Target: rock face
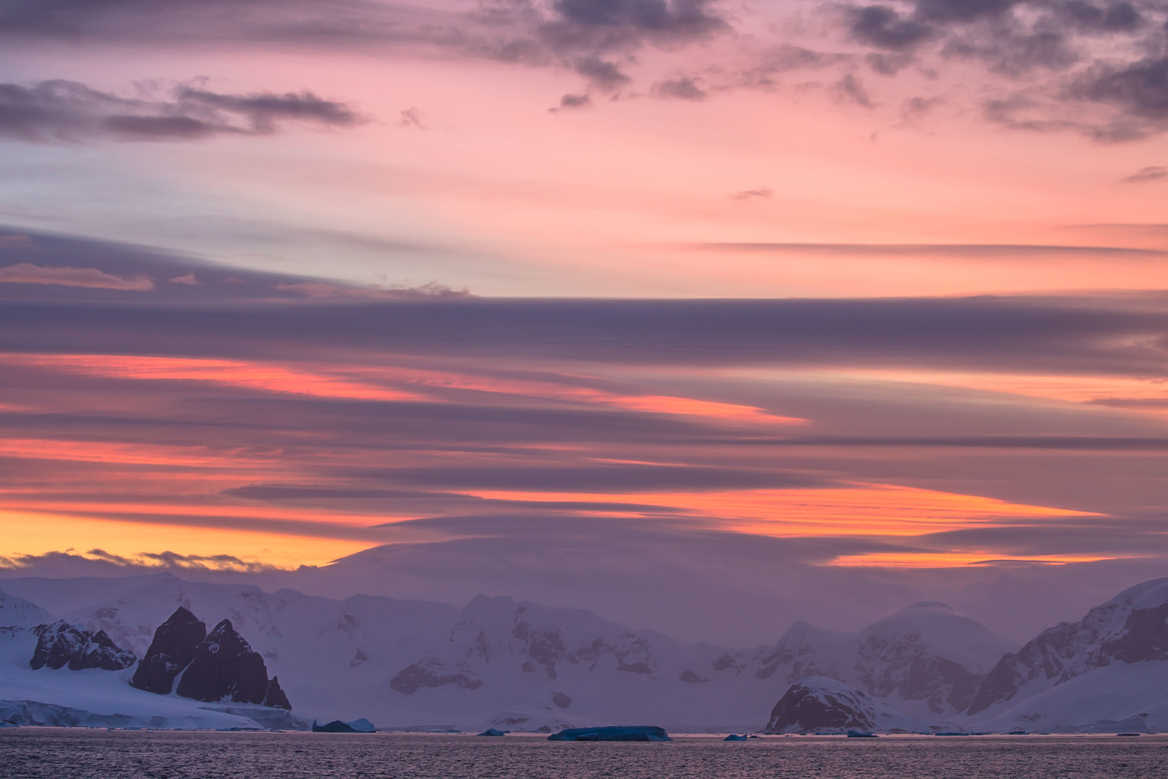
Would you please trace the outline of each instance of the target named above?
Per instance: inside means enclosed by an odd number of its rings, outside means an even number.
[[[204,623],[184,607],[179,607],[155,632],[152,642],[130,682],[136,688],[160,694],[170,694],[177,674],[190,663],[194,656],[195,648],[205,638],[206,630]]]
[[[42,668],[58,669],[66,666],[72,670],[95,668],[106,670],[119,670],[130,667],[136,659],[133,653],[120,648],[102,631],[92,633],[63,621],[38,626],[33,630],[38,640],[29,665],[35,670]]]
[[[242,703],[264,703],[269,684],[265,663],[262,658],[234,628],[229,620],[222,620],[194,649],[192,659],[182,676],[177,691],[180,696],[206,701],[229,700]]]
[[[1121,663],[1128,664],[1168,660],[1168,578],[1149,581],[1126,590],[1110,601],[1089,611],[1083,619],[1075,623],[1062,623],[1043,632],[1016,652],[1005,655],[993,668],[981,684],[968,708],[968,713],[976,714],[1013,700],[1023,692],[1030,695],[1055,687],[1095,670]]]
[[[782,733],[823,730],[843,731],[849,729],[871,731],[875,726],[875,717],[871,703],[864,693],[850,688],[836,680],[823,677],[811,677],[791,686],[777,703],[764,730],[769,733]]]
[[[278,677],[274,676],[268,683],[263,702],[263,705],[277,708],[281,708],[290,710],[292,707],[286,695],[279,684]]]
[[[909,607],[868,627],[861,633],[855,661],[856,686],[875,697],[925,702],[930,712],[937,714],[963,711],[969,706],[986,671],[1010,647],[977,622],[957,614],[947,604],[924,602]]]
[[[239,703],[252,703],[290,710],[291,705],[277,678],[268,679],[266,665],[263,659],[235,629],[229,620],[223,620],[207,635],[204,623],[188,610],[180,606],[155,632],[153,641],[130,682],[133,687],[160,694],[169,694],[176,678],[181,674],[176,693],[181,696],[206,701],[229,701]]]
[[[428,659],[408,666],[397,673],[390,681],[390,686],[394,691],[407,695],[411,695],[420,689],[442,687],[452,685],[463,689],[474,690],[482,686],[482,681],[464,672],[447,672],[438,660]]]

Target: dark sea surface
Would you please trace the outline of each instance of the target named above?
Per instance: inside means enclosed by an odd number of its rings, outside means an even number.
[[[830,737],[773,737],[728,744],[718,738],[680,737],[669,743],[563,743],[532,736],[481,737],[452,735],[174,732],[117,731],[46,728],[0,728],[0,776],[13,777],[451,777],[895,777],[1168,777],[1168,736],[883,737],[871,740]]]

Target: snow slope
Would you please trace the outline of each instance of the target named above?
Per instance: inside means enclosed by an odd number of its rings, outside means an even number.
[[[186,581],[165,573],[116,579],[98,578],[78,580],[6,579],[4,587],[90,630],[102,629],[117,643],[143,656],[156,628],[179,606],[187,608],[210,626],[226,618],[264,658],[269,674],[278,676],[298,716],[328,720],[367,716],[377,722],[376,711],[387,711],[388,680],[393,674],[427,652],[455,620],[457,610],[447,605],[358,595],[342,600],[308,596],[286,589],[271,594],[251,586]]]
[[[1156,706],[1158,681],[1166,677],[1168,665],[1168,578],[1149,581],[1128,589],[1090,611],[1077,623],[1062,623],[1043,632],[1014,653],[1003,656],[982,683],[968,711],[984,722],[1031,721],[1052,728],[1051,722],[1074,730],[1088,728],[1092,722],[1147,713],[1151,717]]]
[[[52,616],[43,608],[25,599],[0,590],[0,626],[30,627],[52,621]]]
[[[36,644],[36,636],[30,628],[0,628],[0,720],[13,721],[19,724],[61,724],[91,726],[143,727],[170,729],[259,728],[261,720],[271,723],[271,711],[263,707],[223,706],[202,703],[174,696],[160,696],[134,689],[127,684],[133,668],[116,671],[108,671],[94,668],[75,671],[66,668],[32,670],[28,663]]]

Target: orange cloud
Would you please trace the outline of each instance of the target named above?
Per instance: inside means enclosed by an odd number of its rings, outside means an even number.
[[[2,359],[11,363],[44,367],[92,376],[149,381],[199,381],[268,392],[351,399],[390,401],[414,401],[422,399],[418,394],[337,378],[329,375],[275,363],[222,359],[80,354],[43,355],[5,354]]]
[[[1040,375],[898,370],[865,370],[861,369],[838,374],[846,377],[966,389],[1077,404],[1105,405],[1109,399],[1138,400],[1125,410],[1162,414],[1168,411],[1168,382],[1160,378],[1134,378],[1119,376],[1079,375]],[[1138,401],[1149,403],[1141,407]]]
[[[274,453],[265,456],[252,449],[237,452],[213,450],[202,446],[171,446],[121,442],[18,438],[0,438],[0,456],[18,458],[182,468],[227,468],[253,470],[275,464]]]
[[[825,536],[910,536],[961,529],[976,521],[982,527],[996,518],[1098,516],[1092,513],[1060,508],[1013,503],[992,498],[893,485],[863,483],[839,488],[735,490],[710,492],[636,493],[637,502],[671,507],[714,522],[719,529],[778,537]],[[542,493],[507,491],[470,492],[478,497],[517,500],[603,501],[627,500],[627,495],[583,493]]]
[[[376,524],[413,519],[410,515],[363,514],[280,507],[199,503],[191,504],[174,503],[168,504],[155,503],[67,501],[58,500],[36,501],[7,500],[5,508],[28,509],[74,515],[138,515],[154,517],[186,517],[213,516],[217,518],[229,518],[326,523],[356,527],[369,527]]]
[[[685,397],[656,395],[606,395],[599,401],[624,409],[669,415],[702,417],[724,421],[776,425],[795,425],[806,424],[808,420],[794,417],[776,415],[754,406],[713,401]]]
[[[554,401],[604,406],[647,413],[704,418],[722,422],[779,425],[802,425],[808,420],[775,414],[755,406],[681,396],[622,393],[535,379],[483,377],[460,372],[393,366],[389,368],[351,368],[355,374],[375,375],[396,382],[448,389],[541,398]]]
[[[966,551],[962,552],[876,553],[840,556],[826,564],[833,567],[877,567],[922,568],[981,567],[1005,563],[1024,563],[1048,565],[1062,565],[1122,559],[1114,556],[1082,555],[1066,555],[1014,556],[991,551]]]

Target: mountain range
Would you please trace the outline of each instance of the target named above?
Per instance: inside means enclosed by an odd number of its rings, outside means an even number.
[[[854,632],[828,631],[800,621],[769,644],[747,649],[679,641],[656,631],[632,629],[584,610],[559,608],[502,597],[477,596],[460,609],[441,603],[370,596],[334,599],[240,585],[187,581],[166,573],[118,578],[5,580],[0,598],[0,719],[30,722],[30,706],[56,707],[54,717],[85,723],[84,711],[106,718],[131,715],[156,726],[239,727],[238,717],[265,725],[283,721],[263,706],[268,669],[279,676],[280,699],[295,706],[296,721],[368,718],[380,728],[547,730],[615,722],[652,722],[676,731],[803,731],[845,726],[916,731],[1096,731],[1168,729],[1168,704],[1159,703],[1160,682],[1168,680],[1168,579],[1153,580],[1126,590],[1075,622],[1058,624],[1019,647],[939,602],[918,602]],[[254,695],[240,697],[238,685],[201,694],[202,702],[132,688],[133,658],[147,658],[162,623],[179,615],[175,610],[224,620],[203,640],[245,647],[248,662],[258,663]]]

